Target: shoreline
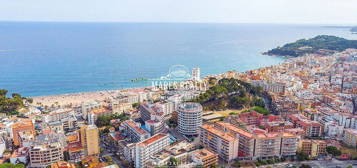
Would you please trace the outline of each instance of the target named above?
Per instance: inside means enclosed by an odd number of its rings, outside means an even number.
[[[42,106],[45,106],[58,105],[65,106],[70,104],[73,105],[79,105],[83,102],[96,101],[103,101],[108,98],[112,96],[107,92],[111,92],[109,93],[114,94],[129,92],[137,92],[144,91],[144,89],[149,89],[152,87],[150,86],[143,86],[141,87],[136,87],[122,88],[110,90],[105,90],[91,91],[85,92],[69,93],[50,95],[38,96],[28,97],[33,99],[33,101],[32,105],[39,105],[40,102]],[[286,62],[290,59],[294,58],[293,56],[292,58],[288,57],[275,55],[272,57],[279,57],[284,58],[284,61],[280,62],[280,63],[267,66],[264,66],[244,71],[238,73],[244,73],[272,66],[281,64]],[[203,79],[211,76],[215,76],[224,74],[228,72],[234,71],[236,70],[230,70],[225,72],[217,74],[210,74],[203,77],[201,78]]]
[[[64,106],[67,105],[79,105],[83,102],[94,101],[103,101],[109,97],[111,97],[110,93],[111,94],[116,94],[128,92],[140,92],[145,90],[146,89],[151,88],[148,86],[144,87],[124,88],[120,89],[108,90],[93,91],[87,92],[83,92],[71,93],[52,95],[43,96],[39,96],[29,97],[33,99],[33,101],[32,105],[39,105],[39,103],[44,106],[50,106],[53,104]]]

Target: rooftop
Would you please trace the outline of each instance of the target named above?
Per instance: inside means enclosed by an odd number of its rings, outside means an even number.
[[[135,122],[131,120],[128,120],[123,123],[124,124],[125,124],[132,128],[133,129],[138,133],[143,135],[144,134],[148,134],[148,132],[141,128],[137,126]]]
[[[147,146],[153,143],[165,138],[169,138],[169,136],[165,134],[161,133],[157,134],[151,137],[150,138],[143,141],[137,144],[140,146]]]
[[[213,125],[205,124],[206,125],[202,125],[201,127],[206,130],[212,133],[225,140],[229,142],[232,141],[236,140],[237,139],[230,134],[223,131],[219,129],[214,127]]]
[[[216,156],[216,154],[212,152],[211,152],[208,150],[204,148],[204,149],[197,150],[192,153],[196,156],[194,157],[197,157],[199,159],[204,160],[213,156]]]

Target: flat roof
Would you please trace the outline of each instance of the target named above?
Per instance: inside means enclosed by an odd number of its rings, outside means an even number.
[[[162,133],[158,133],[160,134],[157,134],[137,144],[140,146],[146,146],[151,144],[157,141],[166,137],[169,138],[168,135]]]

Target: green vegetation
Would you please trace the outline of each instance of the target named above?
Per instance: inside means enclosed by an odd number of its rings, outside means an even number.
[[[327,147],[326,148],[326,152],[333,155],[334,156],[339,156],[343,153],[335,147],[333,146],[329,146]]]
[[[251,107],[256,106],[264,107],[264,103],[263,99],[264,93],[261,87],[256,87],[246,82],[237,79],[229,78],[231,79],[225,78],[218,81],[217,84],[209,88],[206,92],[201,94],[195,99],[193,101],[201,103],[205,110],[215,110],[238,109],[247,108]]]
[[[15,93],[13,93],[11,98],[7,96],[8,91],[4,89],[1,89],[0,92],[0,111],[1,113],[5,113],[8,115],[17,115],[18,113],[18,109],[24,107],[24,101],[26,101],[30,103],[32,102],[32,99],[23,97],[19,94]]]
[[[176,128],[178,124],[178,122],[176,121],[178,121],[177,117],[172,117],[168,120],[167,125],[171,128]]]
[[[4,163],[0,165],[0,168],[25,168],[25,165],[23,164],[16,164],[16,165],[9,163]]]
[[[170,168],[174,168],[178,166],[179,164],[179,162],[176,158],[172,157],[169,159],[169,162],[167,162],[167,166]]]
[[[254,164],[257,166],[259,166],[273,164],[281,162],[284,162],[285,160],[284,158],[278,159],[280,158],[274,158],[276,159],[262,160],[258,159]]]
[[[297,159],[298,161],[302,161],[309,160],[309,156],[305,153],[301,152],[297,152]]]
[[[129,116],[123,113],[121,114],[114,114],[110,116],[101,116],[97,118],[99,119],[97,119],[95,124],[99,127],[108,126],[110,125],[110,121],[114,119],[120,119],[120,121],[124,121],[129,119]]]
[[[253,110],[261,114],[265,115],[269,115],[271,113],[266,109],[264,108],[259,106],[255,106],[250,109]]]
[[[239,161],[235,161],[232,165],[232,167],[237,168],[241,167],[241,165]]]
[[[229,115],[237,115],[239,113],[235,112],[230,112]]]
[[[282,47],[278,47],[269,51],[264,53],[265,54],[269,55],[288,56],[296,57],[301,56],[305,54],[314,53],[318,52],[320,50],[343,51],[346,49],[351,48],[357,48],[357,40],[349,40],[342,38],[334,36],[324,35],[320,35],[310,39],[301,39],[295,42],[286,44]]]

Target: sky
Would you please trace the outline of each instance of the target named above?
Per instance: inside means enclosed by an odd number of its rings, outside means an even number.
[[[222,23],[274,23],[317,24],[336,24],[357,25],[357,0],[0,0],[0,21],[25,21],[88,22],[206,22],[213,23],[217,22]]]

